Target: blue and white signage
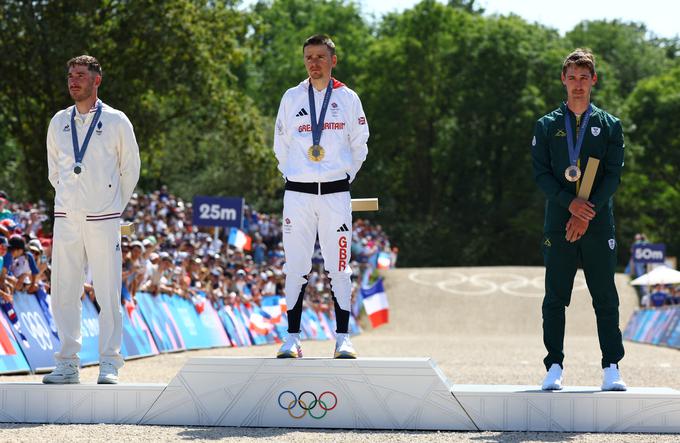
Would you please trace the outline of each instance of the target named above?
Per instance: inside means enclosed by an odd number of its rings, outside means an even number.
[[[193,200],[193,216],[192,221],[195,226],[207,226],[230,227],[242,228],[242,223],[244,200],[242,197],[223,197],[195,196]]]
[[[633,246],[633,261],[637,263],[664,263],[666,246],[662,242],[657,244],[641,244]]]

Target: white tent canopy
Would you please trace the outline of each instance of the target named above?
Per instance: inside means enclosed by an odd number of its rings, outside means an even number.
[[[652,271],[637,278],[631,282],[632,285],[643,286],[653,286],[659,284],[676,284],[680,283],[680,271],[675,270],[665,266],[659,266],[652,270]]]

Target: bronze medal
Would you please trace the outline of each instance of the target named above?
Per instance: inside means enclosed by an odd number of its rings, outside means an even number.
[[[580,168],[574,165],[568,167],[565,171],[565,178],[570,182],[575,182],[579,180],[582,174]]]

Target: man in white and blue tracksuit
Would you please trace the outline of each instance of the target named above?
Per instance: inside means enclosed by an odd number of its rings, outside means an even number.
[[[368,126],[360,100],[356,93],[330,75],[336,63],[335,45],[327,35],[316,35],[307,39],[303,46],[304,61],[309,77],[298,85],[286,91],[282,98],[276,121],[274,149],[279,169],[286,180],[283,215],[283,239],[286,261],[284,267],[286,278],[285,290],[288,309],[289,334],[276,356],[283,358],[300,358],[302,354],[299,337],[302,305],[317,234],[319,239],[325,266],[330,278],[336,318],[336,337],[335,358],[357,358],[348,334],[351,291],[351,270],[349,266],[352,230],[350,186],[367,155]]]
[[[122,258],[120,243],[120,216],[129,201],[139,177],[140,167],[139,151],[132,125],[124,113],[109,106],[98,99],[97,92],[102,80],[101,66],[95,58],[90,56],[79,56],[68,61],[68,87],[75,104],[57,113],[50,122],[47,137],[47,155],[50,181],[55,190],[54,223],[51,288],[53,314],[62,348],[55,355],[58,367],[44,378],[43,383],[79,383],[79,352],[82,344],[81,329],[81,300],[86,264],[91,272],[97,301],[101,309],[99,316],[99,339],[100,371],[97,383],[113,384],[118,382],[118,369],[124,365],[120,350],[122,338],[121,285]]]

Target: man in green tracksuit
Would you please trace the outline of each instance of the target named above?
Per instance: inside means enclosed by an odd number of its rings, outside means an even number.
[[[577,49],[568,56],[564,63],[561,77],[567,92],[567,102],[537,121],[531,145],[535,180],[547,198],[545,214],[543,251],[546,270],[545,285],[546,292],[542,306],[544,343],[548,352],[544,362],[548,372],[542,386],[543,390],[558,390],[562,388],[563,348],[565,325],[565,308],[569,305],[577,266],[582,264],[595,312],[604,372],[602,390],[625,390],[626,386],[619,373],[618,362],[625,356],[619,327],[618,296],[614,281],[616,257],[615,227],[613,213],[613,195],[619,185],[624,153],[623,127],[618,119],[590,103],[590,91],[597,81],[594,58],[587,50]],[[577,198],[582,176],[590,156],[600,160],[591,194],[588,199]]]

